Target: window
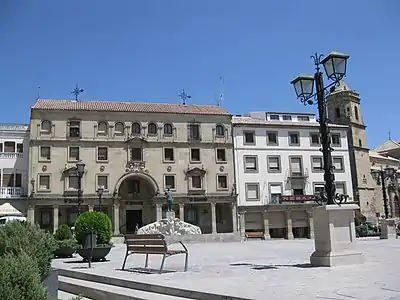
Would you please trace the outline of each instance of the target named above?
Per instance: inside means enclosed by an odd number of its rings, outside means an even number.
[[[267,145],[274,145],[274,146],[278,145],[278,136],[276,132],[267,132]]]
[[[346,195],[346,183],[344,182],[336,182],[335,185],[336,191],[335,189],[335,194],[342,194]]]
[[[257,156],[244,156],[244,171],[247,172],[257,172],[258,170]]]
[[[22,174],[20,173],[16,173],[15,176],[15,187],[22,187]]]
[[[359,147],[362,147],[363,146],[362,143],[361,139],[358,140]]]
[[[23,153],[23,144],[21,143],[17,143],[17,152],[19,153]]]
[[[245,187],[246,189],[246,200],[251,201],[255,201],[259,200],[259,184],[257,183],[246,183]]]
[[[335,111],[336,118],[340,118],[341,116],[340,108],[338,106],[337,108],[336,106]]]
[[[191,150],[190,148],[190,161],[193,162],[200,162],[201,160],[200,153],[200,149],[196,148],[192,148]]]
[[[45,120],[41,122],[40,130],[40,134],[43,135],[47,135],[51,134],[51,129],[52,125],[50,121],[46,120]]]
[[[171,188],[169,189],[174,190],[176,189],[175,182],[175,175],[165,175],[164,180],[165,178],[165,180],[164,184],[165,188]]]
[[[115,125],[115,127],[114,132],[115,136],[123,136],[124,134],[124,127],[125,127],[123,123],[121,122],[117,122]]]
[[[271,184],[270,187],[270,204],[280,204],[281,200],[282,192],[282,185],[280,184]]]
[[[325,188],[323,183],[317,183],[315,184],[314,185],[314,194],[320,194],[324,192]]]
[[[248,131],[244,132],[244,144],[255,144],[255,132],[253,131]]]
[[[76,175],[71,175],[73,174],[69,175],[68,180],[68,189],[77,190],[78,190],[79,186],[79,177]]]
[[[298,121],[305,121],[306,122],[310,121],[310,120],[309,116],[299,116],[297,117]]]
[[[108,126],[107,122],[103,121],[102,121],[98,123],[98,136],[108,136]]]
[[[226,153],[225,149],[218,149],[216,150],[217,156],[217,162],[226,162]]]
[[[80,150],[78,146],[71,146],[69,147],[68,160],[71,161],[79,161],[80,158],[79,157],[80,155],[79,154]]]
[[[169,162],[174,161],[174,149],[172,148],[164,148],[164,161],[168,161]]]
[[[359,120],[359,116],[358,109],[357,107],[354,107],[355,117],[356,120]]]
[[[97,150],[97,160],[100,161],[108,161],[108,148],[106,147],[98,147]]]
[[[228,187],[227,176],[225,175],[217,175],[217,189],[222,190],[228,189]]]
[[[105,189],[103,190],[108,190],[108,176],[106,175],[98,175],[97,178],[97,189],[98,187],[102,187]]]
[[[3,143],[0,143],[0,152],[3,152]]]
[[[136,122],[132,124],[132,135],[140,135],[141,133],[141,125],[138,123]]]
[[[142,161],[142,148],[132,148],[131,151],[131,160],[134,161]]]
[[[50,190],[50,175],[39,175],[39,190]]]
[[[323,170],[323,158],[321,157],[311,157],[312,169],[313,172],[322,172]]]
[[[80,137],[80,121],[76,120],[70,120],[69,123],[69,137]]]
[[[270,115],[270,120],[280,120],[280,119],[279,115],[273,114],[274,115]]]
[[[5,170],[3,174],[3,186],[10,187],[14,187],[14,175],[13,173],[9,173]]]
[[[40,149],[40,153],[39,160],[44,161],[49,161],[51,158],[51,150],[50,146],[41,146]]]
[[[299,137],[299,133],[297,133],[291,132],[293,133],[289,133],[289,145],[292,146],[299,146],[300,144]]]
[[[331,136],[331,140],[332,146],[335,146],[340,147],[341,145],[341,137],[339,133],[332,133]]]
[[[320,141],[320,137],[319,133],[311,133],[310,135],[311,145],[314,146],[319,146],[321,145]]]
[[[191,177],[192,187],[192,188],[197,189],[201,189],[202,187],[201,176],[197,175],[195,175]]]
[[[267,159],[268,168],[268,172],[280,172],[281,170],[280,161],[280,157],[278,156],[268,156]]]
[[[148,134],[152,135],[156,135],[158,130],[157,127],[157,125],[153,123],[149,123],[148,126]]]
[[[4,152],[10,153],[14,153],[15,151],[15,149],[16,143],[11,141],[7,141],[5,142],[4,143]]]
[[[225,135],[225,133],[224,126],[220,125],[217,125],[216,128],[216,136],[219,137],[224,137]]]
[[[290,165],[291,175],[294,176],[301,176],[302,174],[302,162],[300,157],[290,157]]]
[[[343,157],[334,157],[332,158],[334,169],[334,171],[338,171],[340,172],[344,171],[344,166]]]
[[[164,135],[172,135],[173,133],[173,128],[171,124],[164,124]]]
[[[188,125],[189,135],[189,139],[192,140],[200,140],[200,125],[196,124],[190,124]]]
[[[286,121],[291,121],[292,119],[293,118],[289,115],[283,115],[283,120]]]

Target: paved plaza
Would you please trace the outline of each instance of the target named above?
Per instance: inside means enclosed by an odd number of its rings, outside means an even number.
[[[341,300],[358,299],[369,300],[400,299],[400,239],[381,240],[377,239],[357,240],[356,246],[365,254],[365,261],[364,265],[358,265],[330,268],[309,268],[309,257],[313,250],[315,243],[311,240],[289,240],[254,241],[223,243],[211,243],[187,244],[189,251],[189,272],[173,272],[162,274],[143,274],[132,272],[120,271],[125,252],[125,245],[116,245],[108,256],[109,262],[93,263],[91,270],[83,267],[88,264],[70,262],[79,260],[80,256],[67,260],[55,260],[54,266],[61,268],[137,281],[210,292],[251,299],[328,299]],[[178,256],[167,258],[165,266],[165,270],[183,270],[184,256]],[[127,268],[142,267],[144,263],[144,256],[138,255],[133,255],[128,258]],[[152,255],[149,260],[149,267],[157,269],[160,265],[160,256]]]

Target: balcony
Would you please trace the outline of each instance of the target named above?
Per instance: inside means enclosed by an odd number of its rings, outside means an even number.
[[[0,187],[0,197],[1,199],[10,198],[18,198],[22,196],[23,194],[23,188],[21,187]]]
[[[0,159],[12,159],[21,158],[23,157],[23,153],[9,152],[0,152]]]
[[[289,168],[288,172],[288,176],[287,174],[288,179],[304,179],[308,178],[308,169],[302,170],[290,170]]]

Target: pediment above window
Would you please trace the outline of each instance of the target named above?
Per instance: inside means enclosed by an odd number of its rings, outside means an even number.
[[[134,141],[139,142],[147,142],[147,141],[144,137],[140,136],[131,135],[124,141],[127,143],[136,142]]]
[[[206,174],[206,170],[204,168],[194,167],[192,168],[188,168],[188,170],[186,172],[187,175],[190,176],[204,176]]]

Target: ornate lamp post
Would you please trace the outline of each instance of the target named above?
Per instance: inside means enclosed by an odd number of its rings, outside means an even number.
[[[76,172],[78,179],[78,216],[80,215],[81,211],[81,206],[82,188],[82,178],[84,173],[85,165],[82,161],[79,161],[76,165]]]
[[[99,210],[102,211],[102,195],[104,191],[104,186],[100,185],[102,186],[99,186],[97,192],[99,199]]]
[[[332,151],[329,131],[325,97],[329,89],[339,84],[339,82],[346,74],[348,55],[343,54],[336,52],[331,52],[327,57],[323,58],[323,55],[318,55],[317,53],[312,56],[316,69],[314,76],[303,75],[298,77],[291,82],[293,85],[297,96],[304,105],[310,105],[317,104],[319,115],[319,128],[322,147],[324,171],[325,190],[322,195],[315,197],[318,204],[341,204],[347,200],[347,196],[336,194],[335,191],[334,177],[331,153]],[[320,69],[322,64],[326,75],[332,82],[324,87],[323,78],[323,74]],[[314,83],[316,87],[316,91],[314,94]]]
[[[386,189],[386,179],[392,179],[395,175],[395,169],[391,167],[388,167],[384,169],[383,170],[382,166],[380,170],[373,170],[371,173],[372,177],[377,181],[378,185],[380,180],[382,190],[382,194],[383,198],[384,206],[385,219],[388,219],[389,213],[388,201]]]

